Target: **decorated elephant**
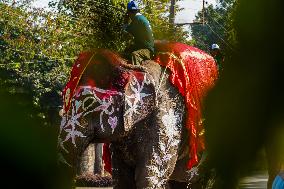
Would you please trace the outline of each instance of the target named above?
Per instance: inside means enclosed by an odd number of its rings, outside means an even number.
[[[146,61],[140,66],[133,66],[114,52],[106,50],[98,50],[81,53],[72,70],[70,79],[63,92],[64,107],[59,138],[59,144],[63,161],[72,168],[74,176],[79,169],[79,161],[86,147],[92,142],[110,143],[112,175],[115,189],[136,188],[168,188],[170,180],[189,183],[195,182],[198,174],[200,154],[204,150],[202,118],[201,110],[203,97],[214,84],[217,78],[217,68],[213,58],[199,49],[179,43],[160,42],[156,44],[157,54],[154,61]]]

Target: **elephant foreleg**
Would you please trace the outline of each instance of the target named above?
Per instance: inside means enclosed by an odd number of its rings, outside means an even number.
[[[145,135],[145,139],[139,144],[138,148],[142,149],[139,155],[138,164],[135,171],[135,180],[137,189],[162,189],[169,188],[168,183],[170,176],[174,169],[178,154],[178,150],[181,138],[181,130],[178,124],[178,120],[169,120],[176,118],[173,112],[161,112],[161,116],[157,116],[157,120],[148,122],[153,122],[148,126],[152,128],[151,129],[148,134]],[[171,125],[171,121],[176,124]],[[151,125],[155,122],[155,125]]]
[[[138,161],[139,163],[136,168],[135,173],[135,179],[137,187],[137,189],[147,188],[148,189],[161,189],[168,188],[168,180],[174,169],[176,160],[177,160],[177,147],[172,147],[168,144],[164,142],[161,142],[156,145],[153,148],[149,146],[149,151],[151,151],[151,153],[147,154],[145,152],[145,156],[141,158],[143,159]]]
[[[134,180],[134,168],[132,168],[123,161],[121,157],[122,157],[121,151],[118,151],[114,148],[112,148],[112,177],[113,181],[114,189],[136,189],[135,183]]]
[[[95,151],[95,156],[94,169],[94,173],[97,174],[102,175],[104,174],[103,159],[102,161],[103,151],[103,144],[101,143],[97,143],[94,145]]]

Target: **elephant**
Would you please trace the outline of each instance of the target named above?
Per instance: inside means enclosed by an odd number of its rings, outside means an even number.
[[[71,74],[70,82],[65,89],[63,99],[65,108],[62,118],[60,132],[58,140],[62,159],[72,170],[73,177],[80,170],[79,163],[83,152],[90,143],[110,143],[112,174],[114,189],[123,189],[127,188],[134,189],[146,189],[155,188],[160,189],[173,187],[173,184],[169,184],[171,180],[191,184],[198,183],[202,163],[188,170],[187,166],[190,159],[190,147],[188,143],[190,135],[185,126],[187,117],[187,109],[185,99],[178,88],[170,82],[171,72],[168,66],[163,66],[152,60],[146,61],[140,66],[132,65],[115,53],[104,49],[94,50],[80,55]],[[217,67],[212,57],[200,51],[195,51],[190,55],[197,59],[208,58],[212,67],[202,74],[208,74],[212,76],[212,80],[216,80]],[[197,61],[197,65],[206,65],[203,61]],[[194,67],[200,70],[200,66]],[[71,76],[75,73],[76,77]]]

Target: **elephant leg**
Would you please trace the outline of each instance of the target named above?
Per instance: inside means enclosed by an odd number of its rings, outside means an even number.
[[[94,143],[92,143],[88,145],[88,146],[81,156],[81,158],[79,168],[79,173],[76,174],[83,175],[93,174],[94,166],[94,158],[95,152],[94,147]]]
[[[95,146],[95,156],[94,169],[94,173],[97,174],[102,175],[104,174],[103,159],[102,161],[103,151],[103,143],[96,143]]]
[[[166,143],[161,142],[154,146],[149,145],[149,147],[148,151],[152,151],[152,153],[145,153],[143,158],[142,159],[138,161],[135,172],[135,180],[137,188],[137,189],[148,188],[162,189],[169,188],[168,183],[169,178],[172,173],[174,169],[175,163],[177,159],[177,148],[173,147],[174,148],[168,147]]]
[[[63,128],[59,135],[58,140],[59,140],[58,144],[59,150],[59,160],[62,162],[61,167],[64,169],[68,169],[68,172],[70,176],[70,180],[74,181],[74,178],[82,172],[82,166],[84,166],[84,161],[81,160],[87,157],[84,157],[84,153],[89,145],[92,141],[94,137],[93,136],[94,130],[92,125],[90,124],[89,124],[84,127],[79,127],[75,128],[76,130],[74,131],[68,128],[66,129]],[[72,134],[77,134],[75,133],[80,133],[80,135],[74,135]]]
[[[179,182],[170,180],[169,183],[170,189],[188,189],[188,184],[184,182]],[[196,189],[198,188],[193,188]]]
[[[72,186],[75,187],[76,181],[78,178],[82,180],[80,173],[82,173],[82,167],[80,166],[83,166],[82,161],[83,163],[82,159],[84,152],[88,146],[89,145],[89,141],[84,138],[79,139],[79,137],[76,141],[76,146],[69,142],[64,143],[64,149],[61,149],[59,155],[59,159],[62,163],[60,165],[61,169],[65,171],[66,175],[68,175],[68,180],[70,180]]]
[[[113,189],[136,189],[135,183],[134,180],[134,168],[132,168],[128,165],[121,159],[121,155],[119,152],[112,148],[112,173],[113,185],[114,185]]]
[[[135,180],[137,189],[147,188],[148,189],[162,189],[169,188],[168,182],[171,175],[174,170],[177,159],[179,146],[181,139],[181,126],[179,122],[180,120],[173,110],[163,111],[157,112],[156,120],[149,120],[147,124],[150,129],[146,132],[144,140],[138,144],[137,148],[141,149],[138,155],[138,163],[136,167],[135,174]]]

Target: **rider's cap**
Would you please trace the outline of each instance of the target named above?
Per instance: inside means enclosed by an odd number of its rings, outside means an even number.
[[[139,10],[139,8],[138,3],[132,0],[127,4],[127,9],[128,11],[132,11]]]
[[[219,45],[217,44],[212,44],[211,48],[212,50],[216,49],[220,49]]]

